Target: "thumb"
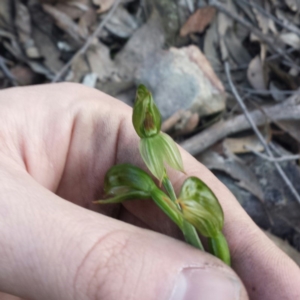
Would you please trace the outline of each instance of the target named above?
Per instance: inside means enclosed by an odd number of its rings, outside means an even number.
[[[0,215],[3,223],[0,227],[0,290],[25,298],[33,299],[96,300],[137,299],[150,300],[154,299],[179,300],[208,299],[229,300],[248,299],[242,283],[233,271],[217,259],[178,241],[150,231],[138,228],[84,209],[62,199],[40,186],[24,172],[10,167],[9,171],[0,168]]]

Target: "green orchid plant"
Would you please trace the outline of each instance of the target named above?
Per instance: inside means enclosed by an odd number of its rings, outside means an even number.
[[[230,266],[230,255],[227,242],[222,232],[224,221],[224,217],[222,208],[218,200],[210,188],[201,180],[195,177],[190,177],[186,179],[181,188],[179,196],[177,197],[166,170],[166,165],[180,172],[184,172],[183,163],[180,152],[176,144],[171,137],[166,134],[161,132],[161,116],[157,107],[154,102],[152,95],[144,85],[140,85],[137,90],[137,94],[133,112],[132,122],[135,129],[140,138],[139,148],[141,156],[147,167],[152,174],[159,182],[159,188],[155,183],[151,176],[147,173],[139,168],[130,164],[123,164],[114,166],[106,173],[104,185],[105,200],[98,200],[94,203],[103,204],[121,203],[128,200],[145,199],[152,199],[156,204],[181,230],[187,243],[203,251],[204,249],[198,234],[199,234],[207,239],[210,252]],[[164,186],[164,191],[160,188]]]

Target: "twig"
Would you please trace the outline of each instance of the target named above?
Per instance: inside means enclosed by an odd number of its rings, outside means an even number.
[[[13,86],[18,86],[18,84],[15,78],[7,67],[4,59],[1,55],[0,58],[0,68]]]
[[[270,56],[266,58],[266,61],[274,60],[280,58],[280,55],[278,54],[274,54],[270,55]],[[298,51],[298,50],[294,48],[290,48],[286,50],[286,53],[289,54],[294,53],[292,52]]]
[[[237,89],[239,89],[250,94],[259,95],[272,95],[273,93],[271,91],[267,90],[257,90],[249,88],[240,87]],[[286,95],[291,95],[295,93],[296,93],[296,91],[290,90],[277,90],[279,91],[274,91],[274,93]]]
[[[121,0],[115,0],[115,1],[112,7],[108,13],[105,17],[99,24],[98,26],[93,33],[86,41],[84,44],[74,55],[62,68],[56,75],[52,81],[54,83],[59,81],[65,74],[75,60],[81,55],[85,53],[88,48],[95,38],[96,38],[107,23],[114,13],[116,9],[120,3]]]
[[[258,129],[255,123],[252,119],[248,111],[248,110],[240,96],[232,81],[231,75],[230,72],[230,67],[228,62],[225,62],[224,65],[228,81],[232,91],[242,110],[253,130],[264,147],[267,153],[270,158],[274,158],[274,157],[273,153],[262,135]],[[300,205],[300,196],[291,182],[285,173],[282,168],[278,163],[279,162],[274,161],[273,164],[274,162],[275,167],[282,178],[296,199],[299,203]]]
[[[270,162],[283,162],[296,160],[300,159],[300,155],[290,155],[279,157],[273,157],[273,158],[269,156],[263,154],[250,148],[251,147],[245,147],[249,150],[256,155]]]
[[[196,155],[202,152],[220,140],[228,136],[252,128],[243,114],[229,119],[225,121],[223,119],[201,132],[186,140],[180,144],[183,148],[193,155]],[[293,95],[286,100],[278,104],[258,109],[249,113],[256,126],[264,125],[269,120],[273,121],[273,122],[285,120],[300,120],[300,93],[298,92]]]
[[[250,30],[261,40],[267,44],[272,51],[277,53],[284,58],[295,67],[299,69],[300,69],[300,67],[296,65],[295,66],[295,61],[294,61],[288,56],[284,50],[277,45],[276,41],[273,37],[266,35],[259,30],[259,29],[255,27],[245,19],[231,11],[217,0],[210,0],[209,3],[210,5],[215,7],[219,10],[224,13]]]
[[[176,124],[176,123],[180,121],[182,117],[184,111],[182,110],[178,110],[180,111],[175,112],[172,116],[167,119],[162,123],[161,130],[164,132],[166,132],[173,128]]]
[[[239,0],[241,1],[247,5],[252,7],[256,9],[262,14],[271,19],[280,26],[296,34],[300,37],[300,30],[295,26],[291,23],[287,22],[285,23],[274,16],[265,10],[259,5],[258,4],[248,0]]]

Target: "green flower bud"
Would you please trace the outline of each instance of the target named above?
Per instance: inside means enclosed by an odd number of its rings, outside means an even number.
[[[93,202],[97,204],[104,204],[121,203],[127,200],[141,199],[152,198],[155,203],[181,228],[182,226],[182,216],[178,210],[174,202],[172,202],[170,198],[156,186],[152,178],[147,173],[135,166],[128,164],[114,165],[106,174],[104,184],[105,197],[109,196],[113,197],[106,200],[98,200]]]
[[[154,102],[152,95],[147,89],[144,85],[140,85],[137,91],[135,104],[133,110],[133,115],[132,119],[133,125],[138,135],[142,138],[150,137],[154,136],[160,132],[161,126],[161,116],[159,111],[157,107]]]
[[[183,165],[181,156],[178,148],[175,142],[166,133],[160,133],[152,137],[146,138],[142,138],[140,142],[140,152],[143,159],[146,165],[153,175],[161,182],[165,174],[165,164],[179,171],[183,172]]]
[[[108,200],[100,200],[95,202],[100,204],[120,203],[126,200],[140,199],[151,198],[151,192],[157,188],[153,180],[147,173],[140,169],[132,165],[128,164],[120,164],[112,167],[106,174],[104,182],[104,186],[105,196],[113,196]]]
[[[198,232],[207,237],[217,237],[221,231],[224,223],[224,218],[222,209],[216,197],[208,186],[203,182],[199,179],[195,177],[189,177],[184,183],[182,187],[178,201],[179,205],[181,206],[183,217],[196,228]]]

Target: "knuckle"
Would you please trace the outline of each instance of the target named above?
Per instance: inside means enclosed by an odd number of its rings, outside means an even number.
[[[103,300],[108,299],[118,299],[118,295],[123,294],[122,290],[124,290],[126,278],[128,277],[128,272],[130,272],[130,265],[132,261],[134,247],[132,246],[133,240],[132,233],[122,230],[116,230],[108,233],[97,240],[97,241],[84,257],[76,273],[74,280],[74,293],[75,299]]]

